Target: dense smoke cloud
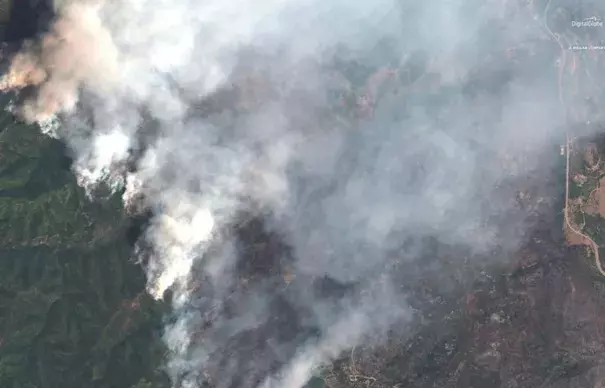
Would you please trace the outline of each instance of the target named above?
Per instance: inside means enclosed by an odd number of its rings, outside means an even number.
[[[541,165],[541,149],[555,140],[557,95],[527,68],[511,79],[498,80],[499,72],[479,73],[490,50],[539,35],[529,14],[520,13],[500,32],[508,41],[494,43],[482,28],[501,11],[459,1],[431,5],[412,1],[276,0],[200,1],[176,0],[70,1],[56,2],[57,20],[50,32],[18,54],[3,82],[5,90],[34,85],[34,91],[17,109],[24,119],[46,125],[56,115],[62,120],[53,131],[70,146],[75,156],[74,171],[91,196],[101,184],[123,190],[126,209],[150,208],[154,215],[136,250],[147,268],[149,293],[161,299],[170,289],[175,316],[166,326],[165,341],[172,352],[166,368],[176,386],[195,387],[206,381],[218,387],[301,387],[322,366],[354,346],[380,340],[394,324],[405,328],[416,312],[408,303],[405,282],[426,267],[436,274],[445,266],[437,257],[427,257],[416,242],[431,236],[442,243],[466,247],[469,254],[453,266],[459,266],[474,254],[490,252],[494,247],[514,249],[527,229],[526,210],[517,211],[514,190],[500,189]],[[254,260],[233,229],[249,215],[265,219],[249,232],[262,234],[267,248],[254,250],[271,263],[259,273],[247,269],[245,260]],[[333,93],[352,96],[356,118],[338,116]],[[470,79],[492,78],[491,89],[470,90]]]
[[[52,26],[52,30],[42,38],[38,45],[27,49],[13,58],[10,69],[3,82],[3,88],[20,88],[28,86],[39,86],[36,96],[24,102],[20,107],[20,113],[27,122],[45,121],[61,111],[71,111],[75,106],[79,88],[85,84],[102,90],[112,84],[117,65],[117,51],[110,34],[99,17],[99,5],[90,4],[70,3],[69,6],[61,7],[58,11],[60,16]]]

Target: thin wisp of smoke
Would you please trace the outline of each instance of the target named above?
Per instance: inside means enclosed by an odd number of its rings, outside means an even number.
[[[95,187],[108,184],[122,193],[125,209],[146,208],[154,214],[135,251],[147,270],[149,293],[159,300],[170,296],[174,315],[166,326],[164,340],[171,351],[165,367],[175,387],[199,387],[208,382],[217,387],[302,387],[319,368],[355,346],[381,341],[393,325],[405,332],[417,311],[411,307],[409,289],[416,279],[435,278],[443,289],[449,289],[447,266],[468,266],[470,275],[487,264],[468,259],[497,248],[515,249],[527,229],[526,216],[515,209],[509,198],[496,196],[496,188],[523,177],[538,162],[540,149],[555,137],[550,130],[530,131],[526,128],[551,128],[558,118],[551,113],[557,99],[537,81],[493,86],[493,91],[469,92],[463,86],[480,64],[477,52],[490,49],[491,42],[480,41],[479,26],[494,15],[478,6],[471,16],[461,0],[438,6],[411,1],[279,0],[250,1],[138,0],[91,2],[74,0],[57,2],[57,19],[49,33],[17,54],[2,82],[2,90],[35,86],[34,96],[24,100],[17,110],[26,121],[43,123],[58,114],[57,136],[67,143],[74,155],[73,173],[93,197]],[[436,243],[463,246],[468,255],[447,263],[429,251]],[[527,19],[511,20],[510,40],[525,39],[515,28],[526,24]],[[259,241],[245,242],[260,233]],[[263,219],[259,225],[246,218]],[[540,101],[528,108],[527,101]]]

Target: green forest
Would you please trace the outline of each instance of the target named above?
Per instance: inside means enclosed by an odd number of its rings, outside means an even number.
[[[130,222],[122,212],[119,195],[100,201],[91,201],[76,183],[64,145],[40,132],[39,128],[15,122],[10,113],[2,112],[0,123],[0,388],[129,388],[152,388],[169,386],[160,366],[166,350],[160,339],[165,306],[151,299],[145,292],[145,276],[141,267],[132,261],[132,247],[127,238]]]

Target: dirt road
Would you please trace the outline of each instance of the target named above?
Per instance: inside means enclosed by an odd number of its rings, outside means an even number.
[[[569,211],[569,187],[570,165],[570,155],[571,149],[570,144],[570,140],[568,135],[566,135],[566,143],[565,147],[566,159],[566,177],[565,198],[565,202],[564,215],[566,227],[573,233],[581,237],[583,241],[583,243],[590,246],[594,252],[595,262],[597,269],[601,275],[605,276],[605,271],[600,261],[599,254],[598,246],[593,239],[586,235],[581,232],[575,228],[570,220]]]
[[[571,141],[568,134],[566,134],[565,155],[566,153],[566,176],[565,199],[564,215],[565,221],[565,227],[582,239],[583,244],[590,246],[594,253],[596,267],[600,274],[605,276],[605,271],[601,263],[599,255],[599,247],[594,240],[574,227],[569,216],[569,187],[570,165]],[[561,55],[558,66],[558,82],[559,100],[564,109],[565,107],[563,79],[567,64],[567,50],[561,41],[560,36],[554,33],[548,26],[548,12],[552,0],[548,0],[543,17],[544,27],[560,47],[561,51]],[[572,73],[575,69],[575,56],[574,58]]]

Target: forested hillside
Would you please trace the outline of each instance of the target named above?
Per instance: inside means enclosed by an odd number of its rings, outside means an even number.
[[[13,388],[157,387],[149,382],[162,383],[163,377],[158,367],[164,352],[161,341],[162,306],[153,301],[143,292],[145,281],[143,270],[131,260],[132,248],[128,240],[131,223],[123,214],[118,196],[91,203],[69,170],[70,162],[62,143],[40,133],[39,128],[14,122],[10,113],[3,112],[0,120],[0,387]]]

